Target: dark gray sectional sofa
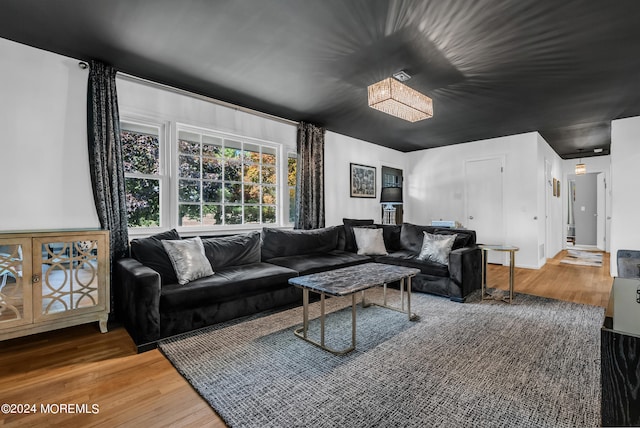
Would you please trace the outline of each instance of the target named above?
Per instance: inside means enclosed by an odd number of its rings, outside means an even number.
[[[372,220],[345,220],[345,225],[305,231],[265,228],[260,232],[218,237],[202,237],[205,254],[214,271],[214,275],[198,279],[180,286],[170,260],[162,244],[162,240],[178,240],[181,236],[174,230],[131,242],[131,257],[119,260],[114,265],[114,286],[117,316],[124,324],[140,351],[154,348],[158,340],[180,333],[281,306],[302,302],[300,290],[287,283],[292,277],[355,265],[372,261],[419,268],[422,272],[413,279],[413,290],[437,294],[462,302],[469,293],[480,287],[481,266],[480,251],[475,245],[475,231],[446,229],[408,224],[393,226],[374,225]],[[458,234],[447,266],[415,259],[421,248],[423,231],[438,234]],[[358,255],[352,227],[383,228],[384,241],[389,254],[385,256]]]

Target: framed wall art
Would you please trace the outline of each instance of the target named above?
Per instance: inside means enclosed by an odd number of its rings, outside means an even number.
[[[552,183],[553,196],[556,197],[557,195],[557,179],[555,178],[553,178],[553,185]]]
[[[350,164],[350,197],[369,198],[376,198],[376,168],[369,166],[351,163]]]

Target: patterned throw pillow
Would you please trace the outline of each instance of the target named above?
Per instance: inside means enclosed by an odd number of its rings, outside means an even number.
[[[378,229],[354,227],[353,230],[357,247],[357,254],[362,255],[386,255],[388,254],[384,244],[383,233],[383,229]]]
[[[162,244],[168,255],[174,268],[179,284],[184,285],[194,280],[215,274],[205,254],[203,243],[199,237],[190,239],[178,240],[162,240]]]
[[[450,252],[457,236],[456,234],[448,235],[439,235],[431,234],[425,231],[421,250],[417,258],[419,260],[426,260],[448,265]]]

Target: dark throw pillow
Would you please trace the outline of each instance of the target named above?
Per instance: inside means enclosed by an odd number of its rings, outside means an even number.
[[[144,265],[160,273],[162,285],[179,283],[171,261],[161,242],[163,240],[180,240],[181,238],[175,229],[164,232],[145,238],[135,239],[131,241],[131,256]]]
[[[227,266],[237,266],[246,264],[257,263],[261,261],[261,235],[259,231],[249,232],[250,233],[221,237],[211,237],[202,240],[206,256],[213,268],[217,270]]]
[[[306,230],[287,230],[265,227],[262,232],[262,260],[268,260],[273,258],[316,253],[325,253],[336,249],[338,242],[338,227],[330,227],[318,229]]]

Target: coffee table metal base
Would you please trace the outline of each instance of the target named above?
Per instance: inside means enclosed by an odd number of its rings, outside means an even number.
[[[325,304],[325,292],[320,292],[320,329],[320,342],[314,340],[308,337],[309,321],[309,288],[303,288],[303,326],[294,330],[294,334],[298,337],[314,345],[335,355],[344,355],[354,350],[356,346],[356,293],[351,293],[351,345],[344,349],[340,350],[333,349],[325,344],[325,321],[326,317]],[[404,279],[400,280],[401,307],[388,306],[387,301],[387,285],[383,284],[383,304],[379,304],[374,302],[366,302],[365,295],[365,290],[362,291],[362,307],[365,308],[373,305],[378,306],[407,314],[409,321],[415,321],[419,318],[416,314],[411,312],[411,277],[407,277],[407,308],[405,311],[404,296]]]
[[[366,290],[362,290],[362,307],[365,308],[371,306],[376,306],[381,307],[403,313],[406,313],[408,316],[410,321],[415,321],[419,319],[418,315],[411,312],[411,277],[407,278],[408,284],[407,293],[407,309],[405,309],[404,288],[404,278],[400,282],[400,286],[401,306],[397,307],[388,305],[387,300],[387,286],[385,283],[383,286],[383,302],[382,304],[374,302],[367,302],[365,294]]]
[[[325,345],[325,320],[326,316],[325,309],[325,293],[319,293],[321,296],[320,304],[321,308],[320,323],[320,343],[308,337],[309,317],[308,307],[309,305],[309,289],[304,288],[303,291],[303,326],[295,330],[294,329],[294,334],[298,337],[335,355],[344,355],[354,350],[356,343],[356,297],[355,293],[351,295],[352,303],[352,317],[351,346],[341,350],[336,350]]]

